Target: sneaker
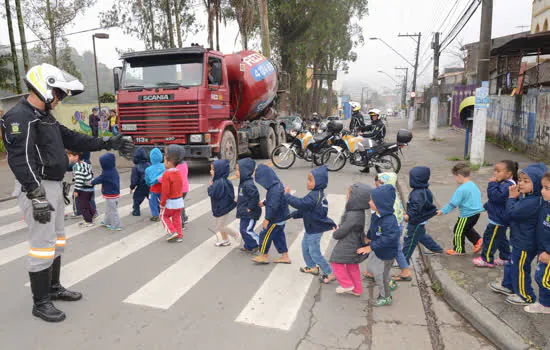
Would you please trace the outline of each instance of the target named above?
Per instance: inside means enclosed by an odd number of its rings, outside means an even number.
[[[110,225],[105,224],[103,221],[99,223],[101,224],[100,225],[105,227],[110,228]]]
[[[392,304],[392,296],[385,298],[380,297],[375,301],[374,305],[375,307],[388,306]]]
[[[494,264],[497,266],[503,266],[507,264],[508,262],[508,260],[503,260],[499,258],[498,258],[494,260]]]
[[[154,222],[156,222],[160,221],[160,218],[157,216],[152,216],[150,220]]]
[[[524,300],[523,298],[516,294],[512,294],[514,295],[511,295],[506,298],[506,302],[507,302],[514,305],[522,306],[526,306],[532,304]]]
[[[183,236],[179,237],[178,237],[175,242],[178,243],[184,242],[183,241]]]
[[[433,251],[426,249],[421,252],[425,255],[429,255],[442,254],[446,252],[443,250],[437,251]]]
[[[240,251],[248,253],[254,253],[258,251],[258,247],[255,247],[251,249],[250,250],[244,247],[242,247],[241,246]]]
[[[134,216],[140,216],[140,213],[132,212],[131,215]]]
[[[513,291],[507,288],[502,286],[501,282],[491,282],[489,285],[490,289],[497,293],[504,294],[502,295],[510,296],[514,294]]]
[[[223,241],[219,241],[215,243],[216,248],[217,247],[221,247],[230,246],[231,244],[232,243],[228,240],[221,240]]]
[[[189,216],[185,216],[184,220],[182,221],[185,223],[187,223],[189,220]]]
[[[392,266],[392,268],[399,268],[399,264],[396,262],[394,262]]]
[[[535,302],[535,303],[528,305],[524,307],[524,310],[529,313],[542,314],[550,314],[550,307],[543,306],[543,305],[538,302]]]
[[[393,291],[397,289],[398,287],[398,285],[392,278],[389,283],[390,291]]]
[[[99,215],[100,214],[96,211],[93,216],[93,220],[95,220]]]
[[[79,225],[79,227],[83,228],[92,227],[94,226],[94,224],[92,221],[91,223],[87,222],[80,222]]]
[[[69,214],[68,217],[70,219],[77,219],[82,217],[81,213],[80,215],[79,215],[72,213],[73,214]]]
[[[354,287],[354,286],[346,288],[342,287],[337,287],[336,289],[336,293],[339,294],[349,293],[349,292],[353,291]]]
[[[482,251],[483,247],[483,240],[481,237],[474,246],[474,253],[476,254]]]
[[[109,226],[109,229],[113,231],[121,231],[122,229],[122,227],[119,227]]]
[[[176,232],[173,233],[168,235],[166,239],[166,241],[172,241],[178,238],[178,233]]]
[[[479,256],[473,259],[473,261],[474,265],[478,267],[494,268],[495,266],[496,265],[487,262],[480,256]]]
[[[446,252],[447,255],[454,256],[462,256],[465,254],[463,253],[459,253],[457,252],[453,249],[448,249]]]
[[[345,292],[345,294],[349,294],[354,296],[359,297],[362,295],[358,293],[357,293],[352,290],[350,291]]]

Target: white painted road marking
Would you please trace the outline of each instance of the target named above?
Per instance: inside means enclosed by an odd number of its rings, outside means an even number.
[[[302,231],[293,243],[289,250],[289,256],[294,261],[292,266],[280,264],[275,267],[250,301],[234,321],[260,326],[285,330],[290,330],[294,322],[312,282],[315,277],[311,275],[298,272],[296,266],[304,266],[301,249],[301,243],[304,232]],[[329,205],[329,215],[334,221],[338,220],[345,206],[345,195],[329,195],[328,199]],[[331,232],[326,232],[321,241],[321,252],[325,254],[332,236]]]

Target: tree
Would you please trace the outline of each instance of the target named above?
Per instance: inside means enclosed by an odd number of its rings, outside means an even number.
[[[0,55],[0,89],[4,90],[15,91],[14,76],[13,70],[8,66],[11,62],[11,55]]]
[[[207,21],[208,25],[208,43],[210,48],[214,47],[213,41],[214,21],[214,1],[216,0],[203,0],[207,13],[208,17]]]
[[[13,67],[14,80],[15,84],[16,91],[18,94],[22,93],[19,71],[17,52],[15,46],[15,41],[14,36],[11,16],[11,12],[9,0],[5,0],[5,6],[9,37],[10,41],[11,53],[11,59]]]
[[[66,49],[67,41],[63,39],[63,35],[67,26],[72,23],[79,14],[84,13],[87,9],[95,4],[95,0],[56,0],[53,2],[50,0],[25,0],[23,8],[26,13],[32,13],[33,15],[24,17],[24,21],[28,28],[40,39],[43,48],[47,50],[49,54],[49,62],[71,73],[76,73],[70,70],[70,64],[65,60],[59,60],[60,52]]]
[[[108,92],[104,92],[100,97],[100,102],[103,103],[112,103],[116,102],[116,99],[114,94]]]
[[[29,61],[29,57],[27,47],[25,31],[23,18],[21,8],[21,0],[14,0],[15,2],[17,19],[18,23],[22,54],[23,58],[23,62],[25,73],[30,69]]]
[[[258,18],[256,14],[258,10],[256,0],[230,0],[230,7],[228,7],[225,13],[225,17],[236,21],[238,25],[243,49],[248,51],[249,47],[249,39],[257,29],[259,25]]]

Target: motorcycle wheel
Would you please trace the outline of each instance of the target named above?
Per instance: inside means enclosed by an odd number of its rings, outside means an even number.
[[[272,152],[270,157],[272,162],[277,168],[282,169],[287,169],[291,167],[294,163],[296,159],[296,155],[291,149],[284,145],[280,145],[275,147]]]
[[[323,153],[322,158],[322,163],[327,166],[328,171],[339,171],[345,166],[347,159],[343,153],[339,152],[335,149],[330,149]]]
[[[392,153],[388,153],[390,154],[385,154],[379,157],[377,161],[377,162],[385,164],[381,166],[376,164],[375,168],[378,173],[381,173],[387,171],[391,171],[397,174],[400,171],[401,167],[401,162],[399,158],[399,157]]]

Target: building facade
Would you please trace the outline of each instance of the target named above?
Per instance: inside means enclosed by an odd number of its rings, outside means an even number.
[[[531,25],[531,33],[533,34],[541,32],[545,32],[549,30],[550,10],[550,0],[533,0],[532,22]]]

